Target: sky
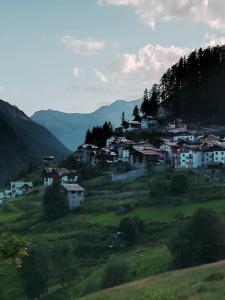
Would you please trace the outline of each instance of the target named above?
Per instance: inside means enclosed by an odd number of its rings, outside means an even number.
[[[109,104],[118,99],[131,100],[141,98],[145,88],[151,88],[153,83],[157,83],[164,72],[182,56],[187,55],[195,48],[211,46],[218,44],[225,44],[225,0],[37,0],[0,0],[0,98],[17,106],[30,116],[36,111],[46,109],[60,110],[66,112],[91,112],[103,105]]]

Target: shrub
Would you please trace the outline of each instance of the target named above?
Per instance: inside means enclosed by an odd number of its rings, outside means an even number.
[[[189,182],[188,177],[184,174],[176,174],[172,176],[170,183],[170,190],[172,195],[175,195],[184,193],[188,192],[189,186]]]
[[[159,179],[157,179],[152,182],[151,187],[151,192],[150,192],[152,196],[164,196],[168,195],[169,189],[168,182],[166,180],[162,180],[161,178]]]
[[[102,287],[105,288],[109,288],[114,286],[119,285],[127,281],[128,281],[129,274],[128,267],[127,263],[123,260],[118,259],[114,257],[112,257],[108,262],[103,271],[102,278]]]
[[[205,278],[205,281],[209,282],[212,281],[219,281],[224,279],[225,278],[225,274],[221,272],[215,272],[217,273],[213,273],[209,275]]]
[[[144,222],[139,218],[138,217],[128,218],[130,217],[122,219],[122,220],[119,226],[119,231],[123,232],[125,236],[126,242],[127,240],[128,245],[131,245],[135,243],[143,232],[145,227]]]
[[[83,295],[87,295],[98,291],[101,289],[101,286],[100,283],[97,281],[98,280],[92,277],[89,277],[86,282],[86,284],[83,290]]]
[[[193,266],[216,261],[221,259],[225,257],[225,226],[217,215],[213,210],[203,209],[199,209],[187,224],[183,226],[178,232],[171,240],[168,246],[173,256],[173,262],[174,266],[179,267],[184,267]]]

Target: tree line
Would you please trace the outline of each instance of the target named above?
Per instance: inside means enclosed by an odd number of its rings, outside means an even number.
[[[217,123],[224,121],[225,97],[225,46],[216,46],[192,51],[187,57],[183,57],[166,72],[161,78],[159,84],[153,86],[150,92],[145,91],[141,108],[141,111],[147,114],[154,115],[157,110],[157,106],[161,106],[171,113],[173,117],[179,117],[194,121],[198,120],[203,121],[207,118],[207,121],[214,121]]]
[[[106,140],[112,136],[113,130],[112,124],[110,122],[106,122],[102,125],[104,126],[97,126],[92,128],[92,130],[88,130],[86,134],[85,140],[85,144],[92,144],[97,146],[101,148],[106,146]]]

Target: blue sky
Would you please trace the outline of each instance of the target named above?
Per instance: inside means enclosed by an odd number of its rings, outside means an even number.
[[[91,112],[103,104],[110,103],[117,99],[133,100],[141,97],[145,87],[150,88],[153,82],[157,82],[164,71],[182,55],[188,54],[193,48],[197,47],[225,43],[225,4],[223,0],[95,0],[36,0],[5,1],[1,0],[0,16],[0,98],[16,105],[30,115],[35,111],[48,108],[68,112]]]

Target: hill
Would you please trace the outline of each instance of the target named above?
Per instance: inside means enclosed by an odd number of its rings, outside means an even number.
[[[154,84],[148,96],[146,89],[144,96],[144,100],[141,106],[141,110],[148,115],[155,115],[158,111],[158,115],[164,117],[166,116],[171,119],[177,118],[181,118],[193,124],[222,125],[225,123],[224,111],[225,107],[225,90],[224,86],[225,76],[225,46],[218,46],[205,49],[194,50],[188,57],[181,57],[179,61],[170,68],[161,78],[160,83]]]
[[[144,279],[130,283],[106,290],[97,294],[94,294],[88,297],[82,298],[84,300],[143,300],[180,300],[178,299],[187,300],[209,300],[213,299],[217,300],[224,299],[224,292],[223,287],[225,283],[225,261],[221,261],[213,264],[203,265],[199,267],[170,272],[160,275]]]
[[[225,89],[224,85],[225,79],[225,46],[218,46],[205,49],[194,50],[188,57],[182,57],[179,62],[172,66],[162,77],[159,84],[154,86],[153,85],[152,94],[153,99],[156,95],[159,102],[160,101],[162,106],[168,110],[172,115],[172,117],[180,117],[188,121],[192,122],[214,124],[224,124],[225,122],[224,112],[225,106]]]
[[[121,300],[126,299],[174,300],[181,299],[224,299],[221,295],[224,291],[224,265],[217,265],[204,269],[199,268],[167,273],[171,268],[172,257],[166,245],[169,237],[181,226],[200,208],[212,208],[224,219],[225,213],[225,190],[222,185],[219,190],[216,178],[210,184],[204,176],[194,174],[190,172],[186,174],[192,183],[189,192],[178,196],[168,194],[152,195],[157,180],[164,186],[171,176],[173,176],[173,172],[166,173],[154,174],[149,178],[142,178],[129,182],[118,182],[112,183],[106,175],[94,176],[89,180],[83,180],[82,185],[87,191],[84,205],[78,209],[59,219],[50,222],[45,219],[41,204],[44,190],[36,188],[36,193],[7,201],[0,209],[0,246],[4,238],[1,234],[7,232],[23,238],[35,247],[41,244],[48,255],[50,263],[49,282],[49,295],[42,300],[80,299],[84,295],[103,288],[98,285],[101,280],[104,269],[111,255],[126,262],[129,268],[129,284],[81,299]],[[6,300],[10,299],[23,300],[24,296],[18,271],[13,259],[3,260],[0,255],[0,272],[1,280],[0,298]],[[127,217],[132,218],[136,216],[144,221],[145,230],[142,236],[131,246],[120,247],[123,241],[115,241],[114,236],[121,221]],[[71,245],[72,251],[69,262],[72,272],[67,278],[66,286],[61,287],[57,269],[51,262],[51,252],[62,243]],[[33,180],[39,177],[41,171],[37,170],[28,180]],[[120,212],[121,207],[130,208],[126,211]],[[148,279],[143,279],[150,276],[155,276]],[[191,295],[195,298],[187,298]]]
[[[13,177],[20,171],[30,165],[38,165],[41,163],[42,155],[47,155],[54,154],[57,160],[61,159],[71,152],[63,145],[45,128],[35,123],[17,108],[4,101],[0,100],[0,134],[1,138],[0,161],[0,185],[3,185],[6,181],[8,177]]]
[[[125,112],[126,117],[129,119],[133,111],[134,106],[142,102],[138,100],[127,102],[122,100],[118,100],[110,105],[102,107],[95,111],[91,113],[84,114],[76,113],[66,113],[50,110],[37,112],[31,117],[33,121],[44,126],[48,129],[67,147],[72,150],[73,150],[79,145],[84,142],[84,138],[87,130],[94,126],[98,126],[102,125],[106,121],[111,122],[113,126],[118,126],[121,124],[121,120],[122,112]]]

